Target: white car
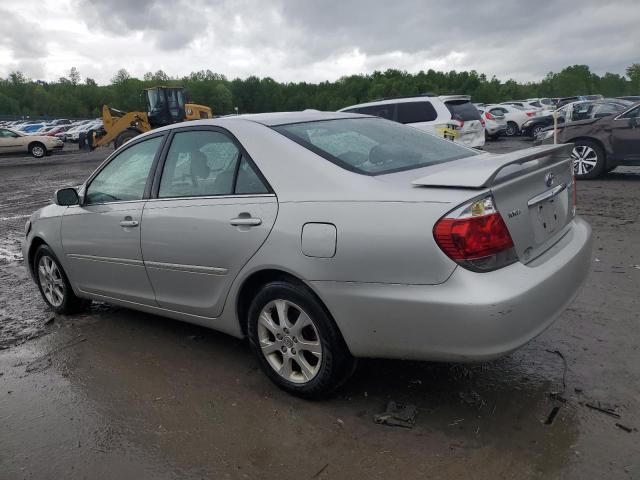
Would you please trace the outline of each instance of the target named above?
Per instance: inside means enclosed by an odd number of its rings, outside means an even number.
[[[504,115],[493,114],[485,110],[485,106],[481,108],[477,108],[484,121],[486,136],[491,139],[496,139],[500,136],[505,134],[507,126],[507,123]]]
[[[428,94],[422,95],[387,99],[350,106],[339,110],[343,112],[351,112],[377,116],[396,121],[467,146],[476,148],[484,146],[485,140],[484,129],[479,112],[471,102],[469,96],[459,95],[438,96]]]
[[[497,105],[487,105],[485,108],[490,114],[498,116],[503,115],[507,123],[505,133],[506,136],[514,136],[519,133],[523,125],[527,120],[535,115],[533,111],[528,112],[517,106],[504,104]]]
[[[68,130],[66,133],[66,141],[78,142],[79,137],[80,133],[90,131],[88,130],[100,128],[102,125],[102,120],[98,121],[93,121],[83,124],[76,128]]]

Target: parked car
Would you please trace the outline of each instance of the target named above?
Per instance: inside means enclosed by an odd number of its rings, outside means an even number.
[[[141,134],[115,151],[79,188],[66,188],[56,192],[56,203],[36,211],[27,222],[23,251],[26,265],[49,307],[62,314],[77,311],[94,299],[202,325],[239,337],[247,337],[263,371],[281,388],[309,398],[326,393],[350,376],[356,357],[403,358],[421,360],[469,361],[496,358],[516,349],[544,331],[580,291],[591,266],[591,234],[589,225],[576,215],[570,146],[553,145],[498,155],[483,153],[392,121],[354,114],[307,111],[229,117],[172,125]]]
[[[480,120],[480,116],[476,109],[470,101],[470,97],[462,95],[437,96],[428,94],[419,96],[401,97],[359,104],[341,109],[340,112],[351,112],[377,116],[402,123],[471,147],[482,147],[484,143],[484,128]]]
[[[530,115],[520,107],[512,105],[505,105],[502,104],[498,105],[487,105],[484,110],[495,116],[504,116],[506,123],[505,136],[514,136],[520,133],[523,124],[531,117],[535,115],[532,111]]]
[[[52,151],[62,149],[63,147],[63,142],[56,138],[47,136],[33,136],[4,127],[0,128],[0,153],[15,153],[26,152],[30,153],[33,157],[40,158],[51,153]]]
[[[95,121],[90,121],[76,127],[65,132],[65,141],[69,141],[77,143],[79,138],[80,133],[88,131],[92,129],[96,129],[102,127],[102,120],[93,120]]]
[[[640,96],[622,96],[620,97],[616,97],[616,98],[633,102],[637,102],[640,101]]]
[[[542,104],[536,101],[523,100],[519,101],[510,101],[500,103],[503,105],[511,105],[519,107],[524,110],[528,112],[533,112],[534,115],[536,115],[543,111]]]
[[[564,123],[557,129],[557,141],[561,143],[574,143],[572,155],[574,161],[574,171],[577,178],[584,179],[592,179],[597,178],[614,169],[619,165],[640,165],[640,103],[635,103],[621,112],[602,116],[595,115],[585,119]],[[554,133],[552,129],[544,132],[538,139],[537,144],[551,144],[554,140]]]
[[[487,137],[492,139],[496,139],[500,136],[505,134],[507,126],[507,122],[503,114],[493,114],[483,108],[479,108],[478,110],[482,117],[484,121],[485,128],[485,132]]]

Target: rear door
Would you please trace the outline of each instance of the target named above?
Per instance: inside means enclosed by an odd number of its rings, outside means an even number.
[[[618,160],[626,162],[640,162],[640,106],[637,106],[622,114],[611,121],[612,129],[612,147]]]
[[[278,208],[277,199],[241,145],[227,131],[213,127],[177,128],[172,135],[162,168],[154,186],[154,197],[145,206],[143,215],[141,245],[145,265],[159,305],[167,309],[207,317],[217,317],[222,311],[228,290],[240,270],[265,241],[275,221]]]

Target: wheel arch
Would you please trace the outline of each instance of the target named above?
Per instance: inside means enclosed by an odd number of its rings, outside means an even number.
[[[27,147],[28,151],[30,152],[32,147],[35,145],[40,145],[44,148],[45,152],[49,150],[47,148],[46,146],[42,141],[38,140],[33,140],[31,141],[30,141]]]
[[[28,250],[27,260],[28,264],[29,271],[33,279],[35,280],[35,276],[34,265],[35,254],[39,247],[43,245],[48,245],[44,239],[39,236],[35,236],[32,240]]]
[[[235,299],[236,313],[243,335],[247,336],[248,316],[250,305],[253,298],[262,287],[267,284],[274,281],[285,281],[302,287],[310,293],[319,303],[335,326],[345,347],[349,350],[341,331],[338,325],[326,304],[317,292],[313,288],[300,278],[294,274],[277,268],[265,268],[253,272],[246,278],[242,282]]]

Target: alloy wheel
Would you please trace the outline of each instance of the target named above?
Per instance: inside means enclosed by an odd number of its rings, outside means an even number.
[[[322,363],[322,346],[317,328],[310,316],[299,306],[287,300],[277,299],[268,303],[262,310],[258,319],[258,335],[260,348],[263,355],[275,372],[288,381],[300,384],[309,382],[317,375]]]
[[[587,174],[595,168],[598,161],[598,156],[596,151],[591,147],[584,145],[578,145],[573,148],[572,155],[574,169],[574,173],[579,176]]]
[[[509,136],[515,136],[517,132],[517,127],[512,123],[508,123],[506,129],[506,135]]]
[[[61,306],[64,300],[64,282],[60,271],[58,267],[51,257],[43,254],[38,263],[38,275],[40,286],[45,297],[50,304],[55,307]]]
[[[44,156],[45,153],[43,148],[39,146],[34,146],[32,149],[32,154],[36,157],[40,157]]]

